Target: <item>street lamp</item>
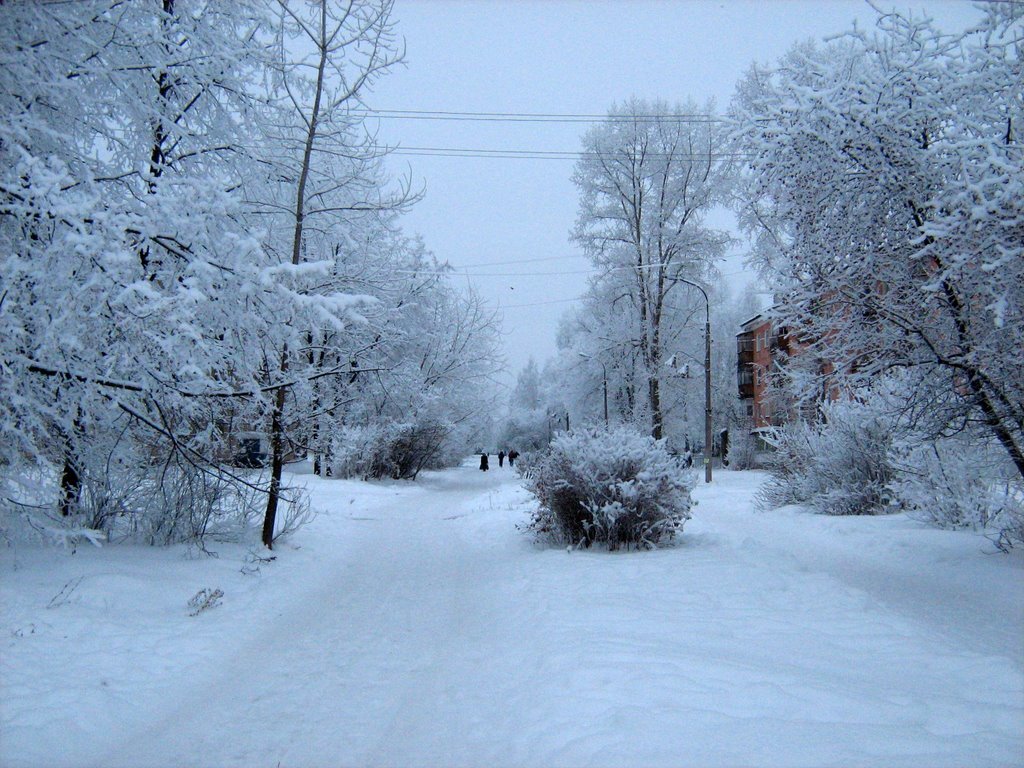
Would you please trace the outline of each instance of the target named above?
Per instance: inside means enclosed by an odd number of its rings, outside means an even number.
[[[705,301],[706,309],[705,336],[705,434],[704,449],[705,483],[712,483],[712,466],[711,461],[712,439],[712,410],[711,387],[711,344],[710,321],[710,303],[706,290],[697,283],[681,277],[676,277],[679,281],[697,288],[701,293]]]

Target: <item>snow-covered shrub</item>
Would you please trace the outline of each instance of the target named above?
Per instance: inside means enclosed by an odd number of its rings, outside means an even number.
[[[547,454],[547,450],[534,450],[524,452],[517,455],[513,467],[517,474],[525,480],[530,480],[536,476],[538,464],[544,459]]]
[[[393,425],[387,432],[388,437],[382,451],[375,455],[375,464],[370,474],[375,478],[388,477],[395,479],[414,479],[422,469],[436,466],[435,462],[439,461],[442,447],[448,434],[445,425],[432,421]]]
[[[90,527],[77,519],[71,520],[62,517],[51,502],[57,487],[57,472],[54,466],[40,462],[9,462],[0,476],[0,540],[11,546],[24,543],[54,545],[74,550],[80,542],[87,541],[99,546],[107,537],[104,532]]]
[[[1000,451],[989,443],[953,438],[927,441],[898,447],[897,473],[890,485],[894,499],[912,515],[940,528],[985,530],[994,531],[999,547],[1005,549],[1024,542],[1024,490]]]
[[[758,445],[757,438],[753,431],[753,424],[751,419],[746,419],[729,432],[729,446],[727,454],[728,466],[735,470],[747,470],[756,468],[758,461]]]
[[[1006,502],[991,521],[992,527],[996,532],[995,544],[1005,552],[1016,546],[1024,546],[1024,485],[1018,482],[1007,482],[1005,486],[1006,491],[1005,498]]]
[[[427,420],[411,423],[402,423],[368,427],[349,427],[342,429],[333,442],[331,473],[338,477],[414,479],[422,469],[441,468],[449,458],[447,443],[449,429],[441,422]]]
[[[892,423],[880,409],[861,402],[842,400],[822,406],[822,420],[816,423],[794,422],[766,433],[765,438],[774,449],[767,459],[768,479],[758,492],[758,503],[763,509],[792,504],[802,504],[819,513],[834,515],[877,514],[891,511],[889,484],[895,474],[891,463]]]
[[[209,465],[186,461],[177,455],[158,461],[120,446],[112,455],[95,457],[79,465],[80,494],[64,515],[58,508],[60,469],[54,466],[23,469],[22,477],[34,479],[32,483],[7,481],[0,511],[0,532],[11,541],[36,541],[74,547],[80,541],[129,541],[158,546],[186,542],[202,545],[210,538],[238,538],[258,520],[265,498],[259,491]]]
[[[375,426],[343,426],[333,431],[329,459],[330,475],[340,478],[368,478],[375,445],[380,441],[380,428]]]
[[[606,544],[611,551],[620,547],[651,548],[670,541],[690,517],[692,477],[668,451],[663,443],[625,428],[610,430],[589,430],[561,433],[554,438],[549,451],[530,466],[527,486],[538,499],[540,506],[530,526],[538,535],[560,543],[587,546],[596,543]]]
[[[166,545],[185,542],[203,544],[209,537],[236,538],[242,535],[253,519],[260,516],[265,497],[255,488],[249,487],[215,467],[174,455],[160,462],[145,460],[131,453],[109,459],[104,472],[83,471],[81,495],[76,516],[91,527],[105,532],[111,540],[124,539],[154,545]]]
[[[991,463],[992,456],[984,456],[981,449],[961,441],[933,441],[904,449],[899,457],[898,472],[890,484],[894,498],[914,516],[940,528],[955,529],[967,528],[985,529],[999,513],[1009,499],[993,485],[991,473],[981,471],[982,467]]]

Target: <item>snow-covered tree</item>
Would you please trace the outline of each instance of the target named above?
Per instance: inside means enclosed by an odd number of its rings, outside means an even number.
[[[400,237],[395,245],[393,280],[380,294],[380,317],[375,320],[377,334],[365,344],[365,350],[360,358],[362,369],[368,366],[374,370],[359,374],[361,381],[352,389],[354,401],[345,420],[349,425],[403,424],[413,431],[423,430],[441,438],[431,455],[424,458],[423,467],[438,468],[462,457],[494,407],[497,392],[492,375],[500,366],[496,315],[473,293],[458,293],[450,281],[450,269],[430,255],[418,241]]]
[[[594,285],[580,305],[563,315],[557,337],[558,351],[553,367],[553,378],[572,415],[573,424],[586,425],[629,423],[639,425],[649,424],[648,403],[643,396],[643,366],[635,339],[632,313]],[[695,290],[689,295],[677,295],[661,325],[665,351],[661,382],[664,432],[672,449],[681,452],[695,449],[705,440],[704,301]],[[712,343],[712,419],[716,442],[721,429],[745,428],[737,397],[735,333],[741,322],[756,314],[759,304],[753,292],[733,298],[724,280],[718,278],[710,283]]]
[[[624,393],[627,408],[647,420],[653,437],[663,437],[666,405],[663,390],[666,362],[672,353],[671,322],[675,321],[679,330],[698,304],[686,282],[707,283],[731,238],[704,225],[708,210],[722,198],[724,178],[720,157],[725,137],[709,103],[703,109],[692,103],[673,106],[632,100],[610,110],[607,120],[587,132],[573,178],[580,192],[579,215],[573,237],[601,273],[591,284],[588,306],[611,316],[604,329],[615,337],[603,344],[602,354],[613,354],[618,362],[628,360],[630,377]],[[597,359],[596,349],[583,354]]]
[[[514,449],[522,453],[539,450],[547,446],[556,430],[565,424],[566,407],[560,392],[561,379],[550,361],[541,369],[532,356],[518,373],[507,403],[507,411],[496,436],[499,449],[508,450]]]
[[[186,472],[206,473],[215,449],[221,400],[202,397],[211,390],[225,395],[227,371],[240,367],[225,331],[247,328],[238,304],[224,297],[245,295],[257,276],[259,243],[246,230],[238,187],[248,140],[246,83],[260,55],[249,34],[259,24],[259,10],[244,2],[204,9],[186,0],[138,3],[98,1],[62,4],[4,4],[0,10],[0,57],[0,241],[5,255],[0,262],[1,409],[5,432],[16,437],[4,444],[4,465],[44,460],[59,467],[60,509],[66,516],[76,512],[84,483],[101,480],[116,449],[154,467],[154,453]]]
[[[514,407],[530,410],[535,410],[542,407],[541,391],[542,391],[541,377],[536,361],[531,357],[525,366],[517,375],[517,379],[511,395],[511,402]]]
[[[335,372],[320,369],[329,340],[348,352],[348,327],[366,320],[361,310],[376,297],[355,293],[347,277],[350,259],[361,256],[349,246],[359,240],[360,227],[371,226],[376,215],[398,209],[408,200],[404,190],[388,194],[380,168],[381,155],[356,108],[377,79],[400,59],[390,17],[391,0],[294,2],[279,0],[270,30],[272,44],[260,156],[265,172],[250,178],[245,192],[268,233],[265,249],[271,263],[266,274],[273,294],[263,305],[267,337],[264,343],[266,386],[274,388],[269,410],[270,476],[262,541],[271,547],[281,486],[281,473],[288,447],[310,433],[311,426],[304,416],[306,404],[315,403],[316,394],[293,380],[309,382]]]
[[[934,436],[984,426],[1024,477],[1024,375],[1017,361],[1024,328],[1024,153],[1018,137],[1024,113],[1021,60],[1022,5],[992,2],[978,27],[958,35],[943,35],[927,20],[884,13],[873,33],[855,32],[823,45],[798,45],[774,69],[754,69],[740,85],[732,111],[738,125],[736,150],[749,158],[744,221],[760,237],[758,260],[780,287],[777,321],[799,331],[804,359],[818,358],[824,364],[792,379],[803,394],[851,391],[896,371],[907,384],[905,406],[928,419]]]

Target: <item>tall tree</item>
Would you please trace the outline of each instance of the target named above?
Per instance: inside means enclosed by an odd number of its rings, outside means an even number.
[[[317,322],[294,317],[286,320],[277,348],[266,363],[270,384],[284,383],[296,366],[310,363],[309,353],[301,354],[300,345],[320,334],[324,318],[334,330],[341,330],[365,299],[345,294],[344,287],[329,278],[339,270],[328,261],[344,261],[346,250],[333,247],[344,240],[351,216],[396,209],[405,202],[404,196],[384,198],[379,169],[380,153],[354,109],[375,81],[399,60],[390,19],[392,0],[350,0],[340,3],[323,0],[314,3],[279,0],[278,52],[273,81],[279,125],[268,138],[269,164],[279,181],[273,198],[261,200],[271,219],[284,218],[287,241],[276,248],[282,266],[278,274],[290,274],[296,282],[293,292],[302,295],[314,294],[333,301],[335,307]],[[271,472],[263,528],[263,543],[272,547],[288,436],[287,388],[276,386],[269,415]],[[303,266],[306,262],[321,264],[312,281],[302,278],[310,273]],[[295,331],[305,332],[305,339],[288,338]]]
[[[338,404],[317,401],[316,383],[332,376],[349,376],[353,353],[366,338],[349,330],[368,324],[367,308],[381,302],[371,289],[358,293],[352,276],[376,257],[390,258],[368,245],[393,228],[391,212],[408,200],[404,190],[386,193],[375,142],[350,110],[395,59],[387,2],[280,3],[258,0],[215,5],[197,0],[84,0],[78,3],[0,4],[0,43],[0,243],[8,255],[0,262],[0,418],[18,441],[1,446],[4,467],[29,457],[63,466],[61,508],[72,512],[83,482],[92,474],[101,486],[109,480],[111,452],[130,450],[138,467],[165,478],[154,456],[203,474],[243,481],[223,464],[231,425],[270,426],[274,449],[265,529],[272,540],[284,451],[317,413]],[[378,287],[391,277],[378,269]]]
[[[652,437],[662,438],[664,430],[663,382],[668,318],[675,314],[669,299],[688,290],[685,281],[706,282],[731,239],[724,233],[705,227],[704,220],[711,207],[724,198],[724,176],[721,156],[725,135],[710,103],[701,108],[692,102],[677,106],[633,100],[610,110],[607,120],[587,132],[573,178],[580,194],[579,213],[573,236],[601,273],[591,286],[591,294],[603,296],[626,313],[628,337],[616,340],[616,346],[634,345],[644,401]]]

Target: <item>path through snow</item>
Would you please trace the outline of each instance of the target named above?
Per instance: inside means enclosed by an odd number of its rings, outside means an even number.
[[[154,614],[138,622],[135,644],[121,638],[122,698],[103,701],[111,726],[91,730],[76,723],[76,742],[68,742],[45,720],[45,712],[66,714],[93,681],[65,677],[76,647],[89,651],[108,679],[116,674],[103,649],[91,647],[82,603],[64,605],[72,634],[55,660],[32,657],[30,638],[8,641],[5,667],[3,763],[115,766],[560,765],[844,765],[1020,765],[1024,747],[1024,591],[1021,556],[986,555],[987,541],[974,535],[929,530],[903,517],[862,519],[816,518],[791,509],[759,515],[750,508],[758,474],[721,472],[713,485],[696,491],[700,502],[678,548],[644,554],[538,550],[514,526],[525,520],[528,497],[508,468],[482,473],[468,465],[409,484],[363,484],[306,478],[321,516],[256,579],[239,575],[219,608],[169,627]],[[8,681],[32,661],[58,688],[27,703]],[[88,573],[104,555],[106,570],[116,570],[114,549],[82,558]],[[18,604],[20,626],[29,625],[29,608]],[[20,573],[46,581],[23,561]]]

